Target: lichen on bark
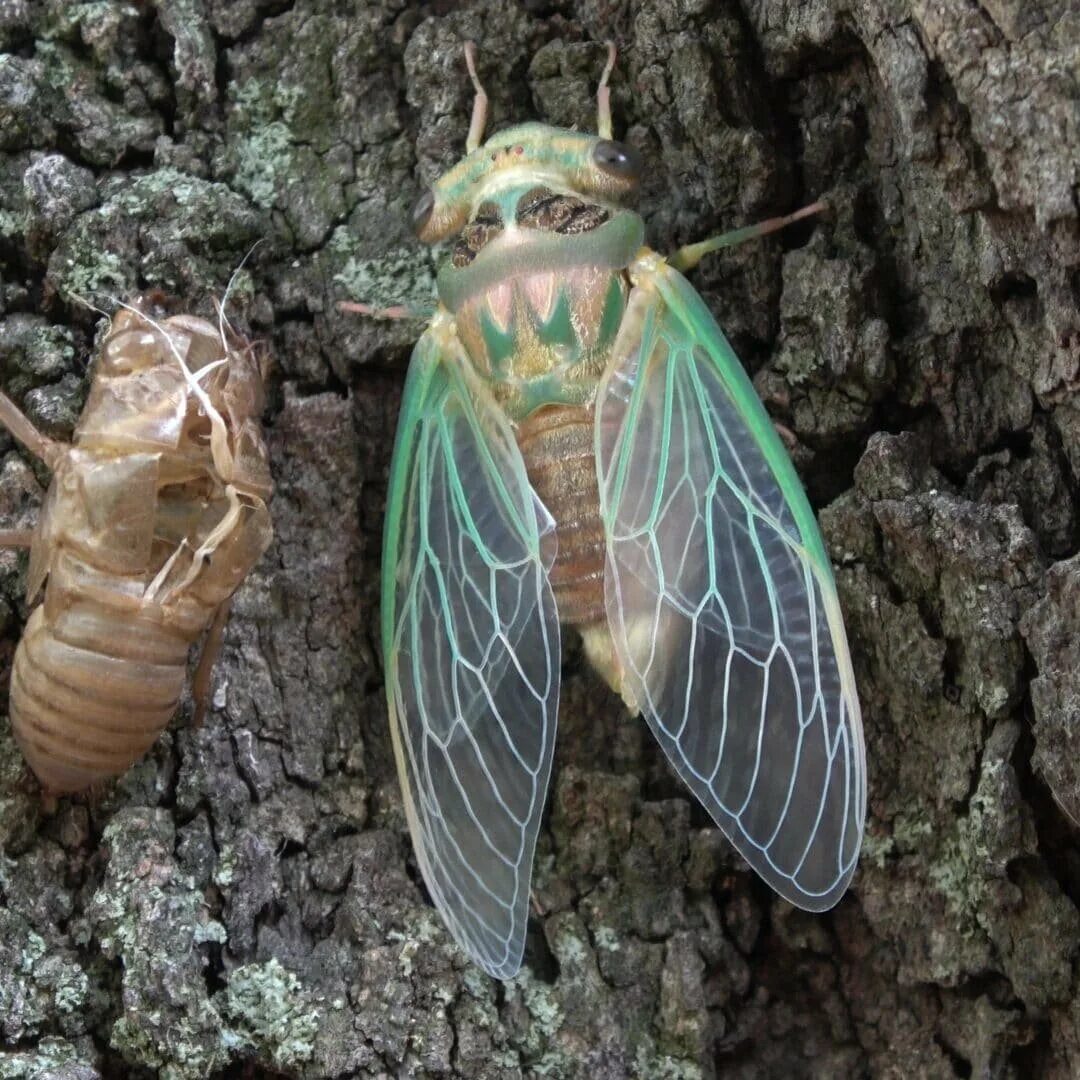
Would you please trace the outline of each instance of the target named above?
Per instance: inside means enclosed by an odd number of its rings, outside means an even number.
[[[67,435],[81,406],[100,307],[154,285],[208,315],[235,270],[233,315],[273,348],[268,427],[276,483],[274,546],[237,598],[206,726],[192,731],[185,711],[148,759],[107,790],[45,808],[0,720],[0,1077],[303,1075],[512,1077],[1071,1076],[1080,1071],[1078,714],[1080,251],[1080,17],[1069,0],[565,0],[440,3],[231,0],[0,2],[0,383],[51,436]],[[407,211],[424,184],[462,153],[471,102],[461,43],[476,40],[494,129],[529,118],[589,127],[606,38],[621,46],[612,86],[616,128],[646,159],[642,204],[651,243],[660,251],[824,197],[829,217],[711,258],[692,275],[791,440],[836,565],[867,727],[870,799],[866,848],[851,894],[826,917],[791,910],[752,877],[672,775],[641,722],[629,720],[568,642],[555,774],[538,852],[526,969],[503,987],[469,967],[426,900],[408,841],[386,725],[377,629],[379,544],[389,456],[409,345],[421,327],[342,316],[337,300],[418,301],[431,294],[434,262],[410,236]],[[26,527],[47,477],[0,434],[0,524]],[[0,550],[0,656],[6,673],[25,611],[21,556]]]

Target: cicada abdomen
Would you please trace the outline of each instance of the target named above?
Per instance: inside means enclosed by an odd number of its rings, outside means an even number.
[[[0,419],[54,470],[45,505],[29,543],[28,603],[44,588],[44,601],[32,612],[14,658],[9,707],[14,735],[32,769],[48,792],[70,794],[123,772],[149,749],[175,713],[185,685],[189,647],[206,633],[195,686],[197,715],[201,713],[230,598],[269,544],[273,533],[266,503],[272,491],[268,460],[259,422],[264,397],[257,350],[228,327],[185,314],[156,320],[149,314],[154,300],[144,297],[117,315],[100,348],[87,403],[69,445],[54,443],[38,433],[7,398],[0,399]]]

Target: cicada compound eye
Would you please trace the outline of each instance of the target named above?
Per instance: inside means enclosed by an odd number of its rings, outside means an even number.
[[[597,167],[612,177],[626,181],[636,181],[640,178],[642,170],[642,160],[640,154],[630,146],[613,140],[602,140],[597,142],[593,150],[593,160]]]
[[[428,188],[416,201],[411,212],[411,221],[414,232],[419,236],[429,222],[435,206],[435,197],[433,189]]]

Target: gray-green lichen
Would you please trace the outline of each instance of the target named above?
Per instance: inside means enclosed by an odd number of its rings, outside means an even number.
[[[124,298],[147,285],[159,285],[170,291],[195,288],[222,293],[229,277],[249,248],[266,235],[265,223],[251,205],[223,184],[213,184],[169,166],[130,178],[120,177],[102,184],[100,205],[78,217],[60,240],[49,259],[48,281],[65,298],[107,305],[112,297]],[[193,266],[204,266],[202,281],[191,277]],[[240,252],[240,256],[220,257],[221,252]]]
[[[377,308],[384,308],[402,304],[420,309],[433,310],[436,302],[435,263],[427,250],[417,251],[415,245],[407,245],[374,258],[362,258],[345,228],[338,228],[331,237],[328,246],[330,256],[344,257],[344,263],[332,279],[343,295]]]
[[[170,818],[162,811],[121,811],[115,815],[102,836],[110,856],[108,875],[88,906],[88,921],[104,957],[121,961],[124,1014],[115,1021],[110,1034],[110,1045],[132,1064],[150,1065],[171,1080],[208,1076],[236,1056],[256,1056],[277,1068],[293,1069],[311,1058],[321,1011],[308,990],[276,959],[241,966],[232,971],[225,989],[211,996],[204,978],[210,947],[227,942],[226,928],[208,915],[205,894],[181,870],[171,855],[176,841]]]
[[[275,958],[265,963],[245,965],[232,971],[226,990],[219,996],[218,1007],[227,1027],[222,1031],[222,1038],[240,1052],[255,1050],[261,1059],[271,1061],[276,1068],[292,1070],[311,1059],[321,1013],[295,975],[285,969]]]
[[[290,125],[298,96],[296,91],[277,82],[265,85],[252,78],[237,89],[233,104],[232,122],[244,132],[234,139],[232,151],[235,156],[234,185],[264,209],[269,209],[289,195],[288,189],[304,182],[303,174],[294,169],[292,147],[297,138]]]
[[[0,723],[0,853],[20,853],[32,844],[40,822],[40,801],[29,779],[29,772],[10,733],[10,724],[5,720]]]
[[[175,841],[173,825],[166,812],[133,809],[116,814],[101,836],[109,855],[108,873],[88,906],[88,921],[103,955],[122,963],[124,1012],[113,1025],[109,1042],[130,1064],[148,1064],[172,1080],[209,1074],[226,1063],[229,1055],[221,1039],[222,1018],[212,1004],[201,974],[208,962],[205,946],[225,941],[224,927],[209,916],[203,894],[177,868],[172,853]]]
[[[87,1003],[89,986],[86,974],[73,959],[50,951],[45,940],[33,930],[24,918],[12,912],[0,911],[0,968],[4,973],[0,991],[0,1032],[5,1040],[14,1043],[23,1042],[41,1032],[48,1022],[54,1022],[64,1031],[82,1033],[76,1018]]]
[[[0,1080],[102,1080],[103,1075],[94,1063],[97,1056],[89,1039],[83,1039],[74,1043],[58,1037],[47,1037],[39,1041],[33,1050],[17,1051],[0,1055]]]

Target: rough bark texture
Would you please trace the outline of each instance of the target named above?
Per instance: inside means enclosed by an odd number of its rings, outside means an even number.
[[[255,240],[262,240],[233,289],[252,330],[271,340],[275,358],[268,423],[277,482],[275,545],[237,600],[207,726],[176,729],[116,787],[45,810],[5,727],[0,725],[0,1077],[309,1075],[512,1077],[1069,1076],[1080,1073],[1080,857],[1080,506],[1078,163],[1080,159],[1080,16],[1072,0],[610,0],[406,4],[392,0],[159,0],[155,3],[0,0],[0,383],[54,436],[71,431],[99,318],[81,304],[159,284],[205,314]],[[838,569],[867,726],[871,802],[866,847],[852,893],[827,917],[806,917],[768,895],[689,799],[647,736],[568,646],[555,778],[535,873],[537,915],[522,976],[497,986],[462,960],[424,897],[406,834],[388,738],[377,636],[377,571],[388,460],[408,348],[421,327],[341,317],[335,301],[426,299],[434,261],[410,239],[407,210],[424,182],[462,153],[471,98],[460,43],[476,39],[497,127],[530,117],[590,128],[605,37],[622,44],[613,90],[616,125],[647,159],[644,207],[652,243],[662,249],[827,197],[832,217],[709,260],[693,278],[730,333],[775,417],[790,431]],[[1,523],[30,520],[45,477],[2,441]],[[0,554],[0,621],[7,659],[24,618],[22,556]]]

